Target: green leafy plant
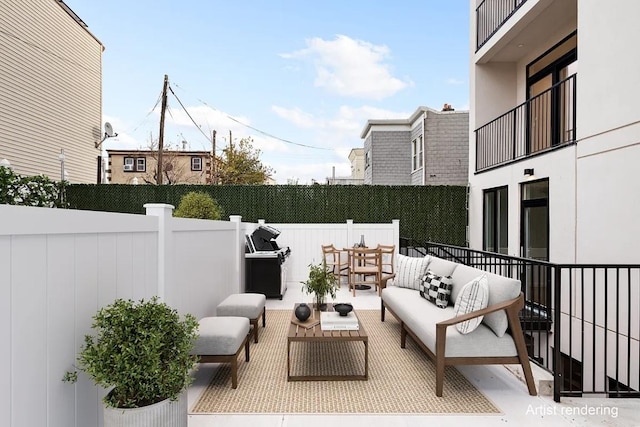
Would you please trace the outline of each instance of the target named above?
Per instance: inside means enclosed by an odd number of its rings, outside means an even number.
[[[119,408],[132,408],[146,406],[167,399],[176,400],[180,394],[192,382],[191,371],[195,367],[196,357],[190,354],[197,332],[198,323],[192,315],[186,314],[182,320],[176,311],[155,297],[150,300],[137,302],[119,299],[110,305],[99,310],[93,318],[94,322],[92,327],[96,332],[95,336],[87,335],[77,360],[79,369],[87,373],[96,384],[106,388],[115,387],[104,399],[106,405]],[[73,382],[78,378],[68,371],[62,381]]]
[[[301,282],[303,285],[302,290],[308,294],[313,294],[318,309],[323,304],[326,296],[330,295],[332,299],[336,299],[336,293],[339,288],[339,283],[335,275],[327,269],[326,263],[323,261],[321,264],[309,264],[309,275],[307,280]]]
[[[35,176],[22,176],[13,172],[11,168],[0,165],[0,204],[46,207],[67,207],[64,195],[67,182],[56,182],[43,175]]]
[[[223,211],[214,199],[209,194],[202,192],[189,192],[182,197],[179,206],[174,212],[174,217],[192,218],[218,220],[222,217]]]

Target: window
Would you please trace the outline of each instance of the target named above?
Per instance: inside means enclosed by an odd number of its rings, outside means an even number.
[[[571,77],[577,72],[577,34],[573,33],[527,66],[527,88],[529,132],[528,137],[528,153],[534,153],[559,144],[563,144],[575,140],[575,95],[575,77]]]
[[[423,167],[423,138],[421,134],[418,138],[412,141],[412,172]]]
[[[370,165],[370,152],[368,151],[366,152],[365,153],[365,168],[368,168]]]
[[[134,163],[135,159],[132,157],[125,157],[124,160],[124,171],[134,171]]]
[[[136,171],[143,172],[147,171],[146,170],[146,158],[142,157],[144,158],[136,158]]]
[[[202,158],[200,157],[192,157],[191,160],[191,170],[194,171],[202,171]]]
[[[507,186],[484,191],[483,212],[484,216],[483,243],[483,250],[497,253],[508,254],[508,187]]]

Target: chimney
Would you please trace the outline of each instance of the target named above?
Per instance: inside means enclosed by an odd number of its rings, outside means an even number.
[[[442,111],[455,111],[454,108],[452,108],[451,104],[449,104],[445,103],[442,109]]]

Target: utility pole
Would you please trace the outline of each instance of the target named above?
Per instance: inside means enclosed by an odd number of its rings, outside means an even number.
[[[164,130],[165,112],[167,105],[167,95],[168,79],[168,75],[165,74],[162,95],[162,100],[160,118],[159,140],[158,145],[157,184],[163,184],[163,148]]]
[[[217,172],[216,155],[216,130],[212,130],[212,156],[213,154],[212,163],[212,184],[217,184],[218,182]]]

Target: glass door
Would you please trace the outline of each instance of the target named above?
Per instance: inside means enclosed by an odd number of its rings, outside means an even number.
[[[535,153],[566,142],[575,139],[574,130],[574,113],[575,79],[567,79],[577,72],[577,34],[573,33],[527,66],[528,132],[527,154]]]
[[[521,257],[542,261],[549,261],[549,228],[548,179],[534,182],[522,184],[521,219]],[[526,270],[522,276],[527,300],[542,306],[546,307],[551,303],[548,271],[545,266],[526,266]]]

